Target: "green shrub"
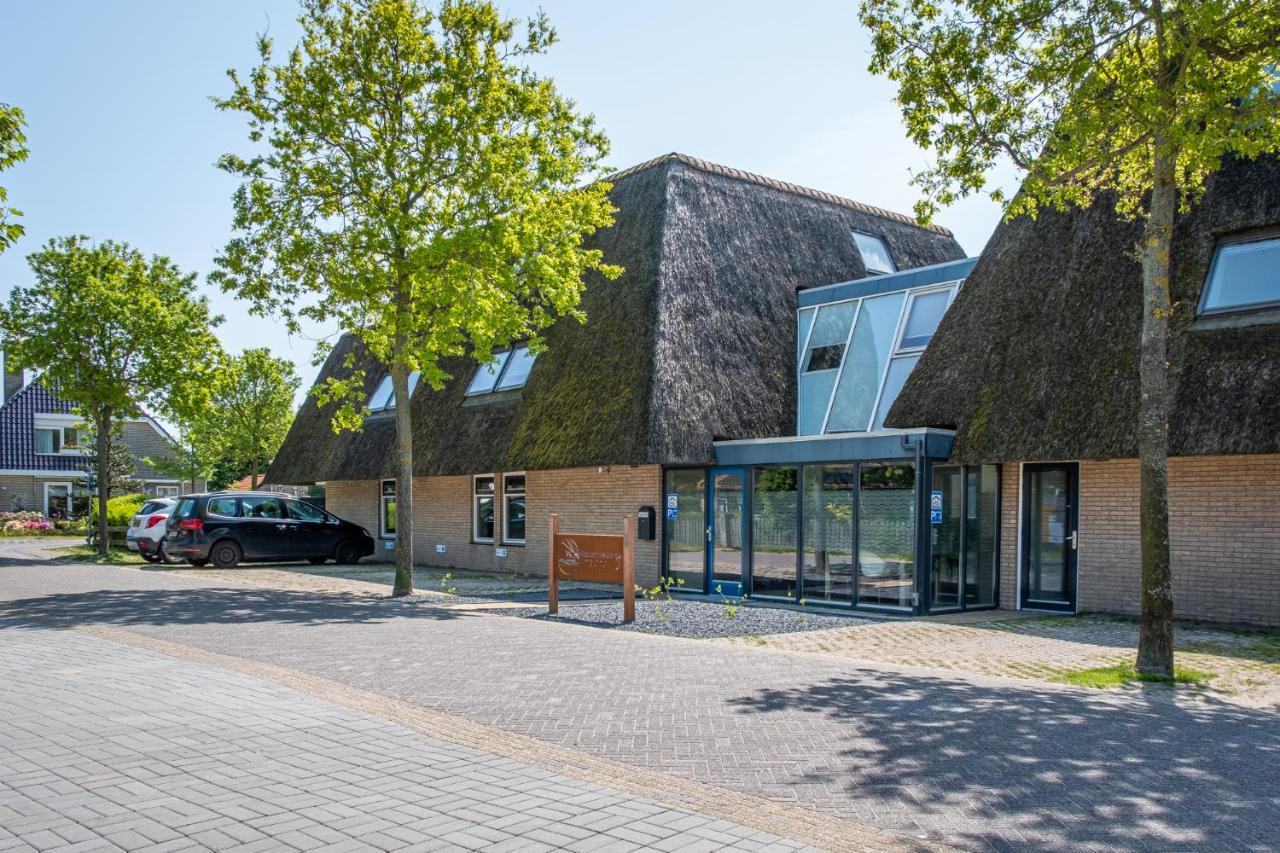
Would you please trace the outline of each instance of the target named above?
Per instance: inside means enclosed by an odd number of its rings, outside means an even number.
[[[109,527],[127,527],[133,516],[139,512],[144,502],[148,499],[146,495],[140,494],[129,494],[108,499],[107,505],[107,522]],[[97,525],[97,502],[95,499],[90,515],[90,524]]]

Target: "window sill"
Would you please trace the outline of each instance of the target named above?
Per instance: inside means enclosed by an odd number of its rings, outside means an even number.
[[[500,544],[504,547],[526,547],[526,540],[505,540]]]

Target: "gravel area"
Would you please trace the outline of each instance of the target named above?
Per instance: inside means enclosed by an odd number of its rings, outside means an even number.
[[[548,615],[544,610],[525,612],[521,614],[533,618],[645,633],[694,638],[748,637],[821,630],[863,624],[866,620],[859,618],[752,605],[732,607],[723,603],[687,600],[655,601],[636,601],[636,620],[629,625],[622,622],[622,602],[579,604],[562,604],[557,615]]]

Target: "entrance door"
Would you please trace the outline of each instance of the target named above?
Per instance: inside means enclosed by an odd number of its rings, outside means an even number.
[[[1076,597],[1078,498],[1078,465],[1074,463],[1026,464],[1023,470],[1023,523],[1021,595],[1021,607],[1033,609],[1075,611]]]
[[[744,491],[745,469],[711,469],[710,510],[707,527],[707,553],[710,566],[710,593],[736,598],[742,596],[744,571]]]

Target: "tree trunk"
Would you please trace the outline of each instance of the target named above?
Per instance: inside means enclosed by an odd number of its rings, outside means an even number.
[[[107,505],[110,495],[110,460],[111,420],[112,414],[110,406],[99,410],[97,419],[96,458],[98,503],[98,555],[106,556],[109,552],[109,536],[107,512]]]
[[[412,529],[413,485],[412,423],[409,401],[409,370],[402,361],[397,360],[391,370],[395,409],[397,458],[398,462],[396,492],[396,569],[392,597],[406,596],[413,594],[413,533]]]
[[[1150,211],[1145,230],[1142,255],[1143,303],[1139,369],[1141,398],[1139,420],[1141,567],[1141,610],[1136,668],[1141,673],[1171,678],[1174,670],[1173,635],[1173,604],[1170,561],[1168,493],[1168,433],[1169,413],[1167,344],[1169,331],[1172,239],[1176,213],[1175,150],[1167,141],[1157,136]]]
[[[256,462],[254,469],[251,473],[251,489],[254,490],[258,489],[259,481],[258,474],[256,468]]]

